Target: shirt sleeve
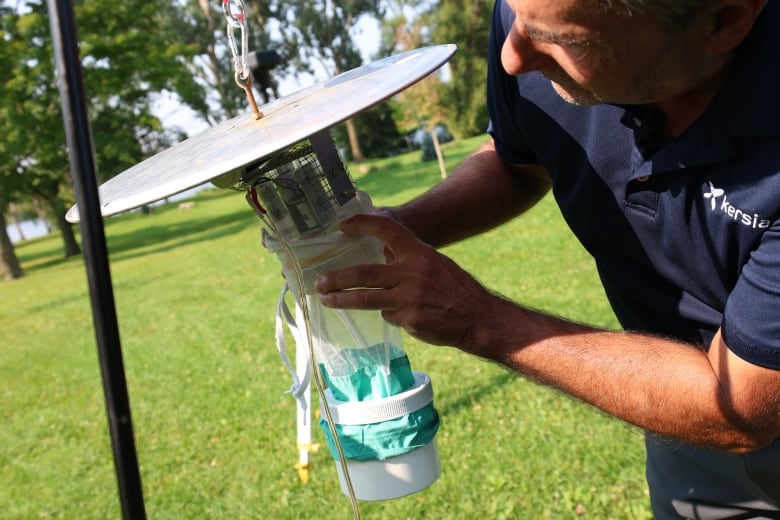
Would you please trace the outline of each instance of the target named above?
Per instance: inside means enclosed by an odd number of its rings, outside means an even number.
[[[538,162],[535,155],[529,147],[518,123],[522,104],[517,79],[505,72],[501,63],[501,49],[514,19],[514,14],[504,0],[497,0],[494,7],[488,51],[487,104],[490,118],[488,133],[493,137],[497,152],[502,159],[512,164],[534,164]]]
[[[722,325],[723,338],[729,349],[741,358],[751,363],[768,368],[780,369],[780,219],[763,233],[758,247],[752,252],[748,261],[743,268],[736,285],[726,303]]]

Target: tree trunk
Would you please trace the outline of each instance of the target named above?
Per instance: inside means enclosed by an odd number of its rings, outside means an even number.
[[[2,264],[3,278],[7,280],[17,279],[23,276],[23,272],[10,239],[7,232],[7,225],[3,211],[0,209],[0,263]]]
[[[41,202],[38,196],[33,196],[33,206],[39,219],[44,223],[47,233],[51,233],[52,229],[48,218],[46,214],[41,205]]]
[[[436,128],[431,131],[431,135],[440,170],[441,178],[444,179],[447,177],[447,173],[440,144],[437,133]]]
[[[49,186],[50,192],[39,191],[38,194],[49,206],[59,232],[63,241],[65,258],[67,258],[81,254],[80,246],[76,240],[72,225],[65,219],[67,209],[62,201],[58,198],[57,193],[58,186]]]
[[[16,205],[13,203],[9,203],[8,208],[8,212],[10,217],[13,222],[18,234],[19,234],[20,240],[26,240],[21,224],[18,213]]]
[[[353,162],[362,162],[366,160],[360,144],[353,118],[345,121],[347,131],[350,148],[352,155]]]
[[[69,223],[65,218],[65,211],[56,211],[56,223],[57,227],[60,232],[63,241],[65,253],[65,257],[67,258],[81,254],[81,249],[75,237],[72,224]]]

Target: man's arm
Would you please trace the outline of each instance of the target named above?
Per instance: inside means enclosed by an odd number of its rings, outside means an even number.
[[[707,352],[673,340],[632,333],[602,331],[520,307],[484,289],[476,280],[445,256],[415,238],[406,229],[387,218],[361,215],[343,223],[344,232],[373,234],[385,243],[393,260],[387,265],[366,265],[325,274],[316,283],[323,304],[337,308],[381,309],[385,319],[424,341],[435,344],[455,346],[465,351],[494,361],[591,404],[608,413],[639,427],[685,441],[739,453],[758,449],[780,436],[780,371],[755,366],[732,354],[718,332]]]
[[[589,403],[610,414],[647,430],[687,442],[737,453],[749,452],[767,445],[780,435],[780,371],[760,367],[746,362],[731,352],[718,331],[707,352],[673,340],[634,333],[601,331],[521,308],[507,301],[494,301],[489,318],[473,329],[477,336],[461,347],[466,351],[501,363],[519,372]]]
[[[481,147],[458,166],[450,176],[421,196],[401,206],[387,209],[397,221],[408,227],[417,237],[425,242],[437,247],[461,240],[500,225],[530,208],[546,194],[550,186],[550,181],[545,169],[540,166],[513,166],[506,163],[497,155],[492,140]]]

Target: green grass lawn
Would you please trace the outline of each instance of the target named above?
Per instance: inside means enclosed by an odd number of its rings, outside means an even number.
[[[352,518],[350,502],[340,491],[334,464],[325,448],[313,454],[311,480],[301,485],[295,469],[295,401],[285,393],[291,382],[274,348],[273,319],[281,278],[277,261],[260,246],[259,223],[239,193],[214,189],[196,195],[194,208],[180,212],[174,204],[160,206],[150,215],[133,213],[106,220],[113,282],[147,512],[152,519],[265,519]],[[581,404],[454,349],[427,346],[405,336],[405,347],[414,368],[431,375],[442,424],[437,440],[442,466],[442,478],[424,492],[393,501],[360,503],[363,518],[392,519],[430,519],[649,518],[641,433]],[[120,512],[83,259],[63,259],[58,235],[22,242],[16,249],[27,275],[18,281],[0,284],[0,518],[119,518]],[[590,260],[566,228],[549,196],[526,216],[485,235],[445,249],[448,254],[488,286],[527,305],[600,326],[616,327]],[[416,153],[351,167],[358,186],[372,194],[377,204],[391,204],[408,199],[439,180],[436,163],[421,163]],[[448,144],[445,153],[450,169],[481,142],[473,139]],[[323,433],[315,426],[315,440],[323,442]]]

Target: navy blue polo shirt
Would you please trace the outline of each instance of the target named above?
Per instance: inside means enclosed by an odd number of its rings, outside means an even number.
[[[578,239],[593,256],[608,298],[625,329],[662,335],[707,347],[719,326],[730,349],[745,361],[780,370],[780,2],[768,2],[748,40],[741,45],[734,69],[703,115],[680,137],[659,147],[652,126],[662,126],[655,113],[641,106],[574,106],[562,100],[540,73],[507,76],[500,64],[500,50],[514,16],[503,1],[495,8],[489,53],[488,102],[491,120],[490,130],[501,158],[513,164],[544,164],[552,179],[553,192],[564,217]]]

